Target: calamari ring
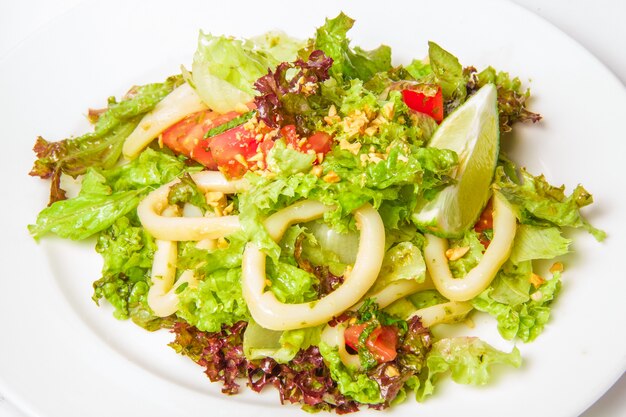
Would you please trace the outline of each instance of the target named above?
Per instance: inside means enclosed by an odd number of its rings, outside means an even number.
[[[137,208],[137,214],[144,228],[157,239],[175,241],[199,241],[205,239],[214,239],[228,235],[240,229],[239,217],[234,215],[214,217],[170,217],[161,215],[163,211],[168,205],[167,199],[171,186],[179,182],[177,179],[153,191],[144,199],[140,203]],[[243,180],[229,181],[222,173],[215,171],[204,171],[190,175],[197,186],[204,191],[218,191],[226,194],[239,192],[245,188],[246,184]]]
[[[472,299],[486,289],[510,254],[517,228],[516,214],[503,197],[495,193],[493,199],[494,206],[493,221],[493,239],[484,254],[479,264],[475,267],[463,278],[455,279],[451,274],[445,253],[447,249],[447,240],[426,233],[426,245],[424,251],[424,258],[429,272],[436,288],[442,295],[452,301],[466,301]]]
[[[367,291],[372,286],[378,275],[383,261],[385,236],[384,226],[379,214],[370,204],[366,204],[353,212],[360,230],[359,247],[354,265],[341,286],[327,296],[315,301],[296,304],[287,304],[279,302],[271,291],[265,291],[266,283],[265,265],[266,255],[253,243],[248,243],[244,252],[242,266],[242,285],[243,295],[252,316],[260,326],[273,330],[288,330],[315,326],[324,323],[354,305]],[[279,211],[266,220],[265,225],[273,239],[278,240],[289,226],[297,222],[314,220],[333,208],[316,201],[306,200]]]

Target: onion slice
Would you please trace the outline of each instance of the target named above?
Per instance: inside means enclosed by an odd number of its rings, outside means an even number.
[[[266,283],[265,263],[266,255],[253,243],[248,243],[244,252],[242,266],[242,285],[243,295],[252,316],[260,326],[273,330],[288,330],[315,326],[327,322],[333,317],[348,309],[362,297],[373,284],[379,273],[383,261],[385,236],[384,226],[378,212],[368,203],[353,212],[360,230],[359,247],[355,263],[351,271],[347,273],[343,284],[333,292],[318,300],[299,304],[287,304],[279,302],[271,291],[265,291]],[[274,240],[279,240],[289,225],[302,221],[309,221],[321,217],[324,213],[333,208],[314,201],[307,201],[297,203],[274,214],[267,219],[266,227]]]
[[[193,113],[207,109],[207,108],[193,88],[189,84],[185,83],[175,89],[156,105],[153,110],[146,114],[135,129],[126,139],[123,146],[123,155],[129,159],[133,159],[137,157],[142,150],[150,144],[150,142],[166,129],[189,115]]]
[[[426,245],[424,251],[424,256],[427,268],[431,276],[436,289],[445,297],[452,301],[466,301],[472,299],[488,287],[503,264],[509,258],[517,228],[516,214],[503,197],[496,192],[493,197],[494,209],[493,217],[494,223],[493,229],[494,237],[484,254],[479,264],[475,267],[463,278],[455,279],[451,274],[445,253],[448,247],[447,240],[426,233]]]
[[[180,181],[177,179],[151,192],[137,207],[137,214],[144,228],[153,236],[158,239],[176,241],[197,241],[205,239],[214,239],[228,235],[240,229],[238,216],[200,217],[170,217],[161,215],[163,211],[168,205],[167,198],[171,187]],[[240,191],[246,187],[246,183],[241,180],[237,181],[228,181],[222,173],[215,171],[204,171],[190,175],[197,186],[204,191],[218,191],[228,194]]]

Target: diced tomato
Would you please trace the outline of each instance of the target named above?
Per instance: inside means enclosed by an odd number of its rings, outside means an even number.
[[[231,177],[241,177],[248,169],[247,160],[256,154],[259,143],[256,139],[256,131],[246,129],[243,124],[215,136],[209,139],[208,146],[212,156],[219,168]]]
[[[374,356],[379,363],[388,362],[394,360],[397,355],[396,349],[397,347],[397,332],[393,326],[379,326],[370,334],[366,341],[366,347]],[[346,344],[355,350],[358,350],[360,335],[367,326],[367,324],[356,324],[346,328],[344,335]]]
[[[327,154],[331,149],[332,141],[333,139],[331,135],[325,132],[318,131],[304,140],[297,134],[295,125],[287,125],[282,127],[280,131],[281,135],[285,140],[287,144],[291,144],[294,148],[302,152],[306,152],[312,150],[316,153],[320,153]]]
[[[402,90],[403,99],[406,105],[411,109],[418,112],[423,113],[431,117],[439,123],[443,120],[444,112],[442,91],[439,86],[436,91],[432,88],[412,89],[408,89]]]
[[[325,154],[330,152],[333,138],[330,134],[323,132],[316,132],[308,138],[305,144],[304,150],[313,149],[317,153],[321,153]]]
[[[493,208],[491,199],[481,214],[479,219],[474,226],[474,230],[480,235],[479,239],[486,249],[489,245],[490,241],[485,238],[483,232],[490,229],[493,229]]]
[[[287,144],[291,144],[295,149],[299,149],[299,139],[298,135],[296,131],[296,125],[287,125],[282,127],[280,131],[281,136],[282,136]]]
[[[240,114],[236,112],[231,112],[224,114],[220,114],[209,110],[205,110],[192,114],[165,130],[161,136],[163,144],[176,152],[183,154],[193,159],[211,169],[217,169],[217,165],[214,160],[207,146],[207,141],[203,138],[210,129],[229,121]]]
[[[265,156],[273,146],[273,140],[264,136],[272,130],[266,126],[262,125],[250,130],[242,125],[233,128],[209,138],[205,138],[206,133],[211,129],[219,126],[240,115],[236,112],[221,114],[207,110],[192,114],[164,131],[161,137],[163,144],[176,152],[183,154],[213,170],[219,169],[231,177],[241,177],[252,165],[257,163],[258,159],[253,162],[248,160],[260,152]],[[326,153],[330,151],[332,138],[329,134],[322,132],[317,132],[303,141],[299,138],[294,125],[287,125],[281,129],[281,136],[298,151],[305,152],[312,150],[317,153]],[[264,140],[258,141],[259,134],[263,135]]]

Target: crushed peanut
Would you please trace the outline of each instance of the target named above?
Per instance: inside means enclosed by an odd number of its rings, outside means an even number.
[[[323,173],[323,169],[320,165],[316,165],[314,166],[313,166],[310,172],[315,176],[319,178],[322,174]]]
[[[245,158],[240,154],[236,154],[233,158],[247,169],[249,168],[249,166]]]
[[[530,283],[536,288],[545,283],[545,279],[544,279],[540,276],[534,273],[531,273],[531,275],[529,279]]]
[[[400,374],[398,370],[395,366],[391,365],[385,369],[385,375],[388,377],[392,378],[400,375]]]
[[[381,110],[381,114],[387,119],[389,120],[393,119],[393,117],[395,113],[394,103],[392,102],[388,102],[384,104]]]
[[[256,154],[249,158],[248,157],[248,162],[255,162],[262,161],[264,157],[263,153],[261,152],[257,152]]]
[[[449,261],[455,261],[463,257],[470,250],[469,246],[465,246],[467,247],[457,247],[446,250],[445,254]]]
[[[553,274],[557,272],[563,272],[564,268],[564,267],[563,263],[559,262],[555,262],[550,268],[549,271]]]
[[[538,302],[542,299],[543,295],[541,291],[537,291],[530,295],[530,297],[533,301]]]
[[[342,138],[339,143],[340,149],[349,151],[350,152],[355,155],[357,155],[358,154],[360,150],[362,145],[360,142],[356,142],[356,141],[352,143],[348,142],[345,138]]]
[[[228,215],[232,213],[234,210],[234,205],[232,202],[224,208],[223,213],[224,215]]]
[[[336,183],[340,181],[341,180],[339,176],[333,171],[331,169],[323,178],[323,180],[328,183]]]

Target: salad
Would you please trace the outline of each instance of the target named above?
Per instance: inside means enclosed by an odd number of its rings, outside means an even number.
[[[457,383],[480,385],[489,382],[491,365],[521,366],[520,350],[499,351],[477,337],[449,337],[437,329],[457,323],[471,324],[472,314],[489,314],[503,339],[526,343],[538,337],[549,321],[551,305],[559,292],[564,265],[557,257],[568,253],[571,241],[562,235],[565,228],[584,228],[600,241],[606,235],[585,221],[580,209],[592,203],[592,196],[580,185],[568,195],[563,187],[551,186],[545,177],[520,169],[499,147],[518,122],[538,122],[542,117],[526,108],[530,93],[517,78],[493,68],[464,67],[454,55],[430,41],[427,58],[393,66],[390,46],[367,50],[352,45],[346,35],[355,21],[343,14],[325,21],[306,42],[275,31],[247,40],[201,33],[191,67],[159,83],[132,87],[122,99],[110,98],[106,108],[88,111],[94,131],[53,143],[38,137],[34,148],[37,158],[30,174],[51,181],[50,202],[28,229],[36,240],[50,233],[72,240],[96,239],[95,250],[103,256],[102,276],[94,282],[93,301],[111,303],[116,319],[130,320],[149,331],[168,329],[174,335],[170,347],[199,364],[212,381],[221,381],[224,394],[236,394],[245,385],[257,392],[273,384],[282,403],[297,403],[306,411],[333,410],[341,414],[367,407],[383,410],[411,396],[423,402],[447,373]],[[74,192],[64,187],[67,177],[80,178],[80,190]],[[549,260],[547,269],[537,260]]]

